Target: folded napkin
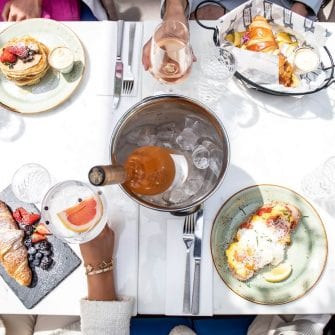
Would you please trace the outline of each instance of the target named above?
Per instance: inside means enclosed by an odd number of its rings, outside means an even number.
[[[184,282],[186,259],[186,247],[182,239],[184,218],[167,219],[166,269],[165,315],[183,314],[183,309]],[[213,265],[210,248],[210,244],[211,222],[206,221],[205,209],[204,212],[204,229],[202,243],[202,256],[201,267],[200,290],[200,302],[199,315],[213,315],[213,295],[212,291],[213,283]],[[193,247],[192,245],[190,262],[191,264],[191,288],[193,284],[194,268]],[[192,288],[191,290],[191,298],[192,296]]]
[[[106,56],[101,58],[101,61],[99,65],[99,82],[97,86],[97,95],[106,96],[112,96],[114,91],[114,79],[117,44],[117,23],[110,21],[102,21],[102,29],[100,37],[99,50],[100,54]],[[137,96],[139,85],[139,72],[141,63],[142,51],[142,44],[143,22],[136,22],[136,27],[134,41],[133,54],[132,71],[134,78],[134,88],[131,95],[127,96]],[[129,37],[129,32],[130,22],[124,22],[122,53],[121,57],[123,62],[124,72],[127,71],[128,61]]]

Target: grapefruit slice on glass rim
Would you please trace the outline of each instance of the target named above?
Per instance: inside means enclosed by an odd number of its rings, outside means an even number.
[[[98,196],[93,196],[82,200],[82,201],[77,204],[66,209],[56,214],[65,227],[75,232],[84,232],[90,229],[96,225],[100,220],[102,216],[103,212],[103,207],[101,201]]]

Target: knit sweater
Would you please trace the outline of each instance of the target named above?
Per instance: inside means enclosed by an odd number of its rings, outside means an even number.
[[[76,334],[89,335],[128,335],[130,328],[130,320],[132,312],[133,303],[133,299],[126,297],[121,297],[119,301],[91,301],[84,299],[80,300],[81,316],[81,326],[79,321],[61,329],[56,329],[45,334],[49,335],[72,335]],[[0,335],[5,335],[6,330],[0,317]]]

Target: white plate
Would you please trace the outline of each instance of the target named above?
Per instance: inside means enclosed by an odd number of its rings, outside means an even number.
[[[52,109],[58,106],[70,97],[81,81],[85,65],[85,54],[84,49],[78,37],[65,25],[54,20],[42,19],[29,19],[12,25],[0,33],[0,47],[7,43],[10,39],[19,37],[30,36],[45,44],[50,50],[58,46],[66,46],[74,53],[75,64],[73,69],[70,73],[65,75],[51,69],[47,73],[42,79],[40,83],[31,86],[19,87],[7,79],[0,73],[0,102],[6,107],[14,111],[22,113],[37,113]]]

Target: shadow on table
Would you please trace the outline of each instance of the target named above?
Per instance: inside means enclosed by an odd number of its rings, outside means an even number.
[[[25,123],[23,117],[18,113],[16,113],[1,107],[1,104],[0,106],[0,141],[8,142],[12,142],[16,140],[21,137],[24,133],[25,129]]]
[[[244,97],[257,106],[260,110],[264,110],[264,112],[272,113],[280,117],[298,119],[312,119],[319,118],[327,120],[330,120],[334,118],[334,106],[335,102],[334,95],[334,91],[333,87],[308,95],[298,97],[284,96],[277,96],[264,93],[252,89],[248,89],[238,84]]]

